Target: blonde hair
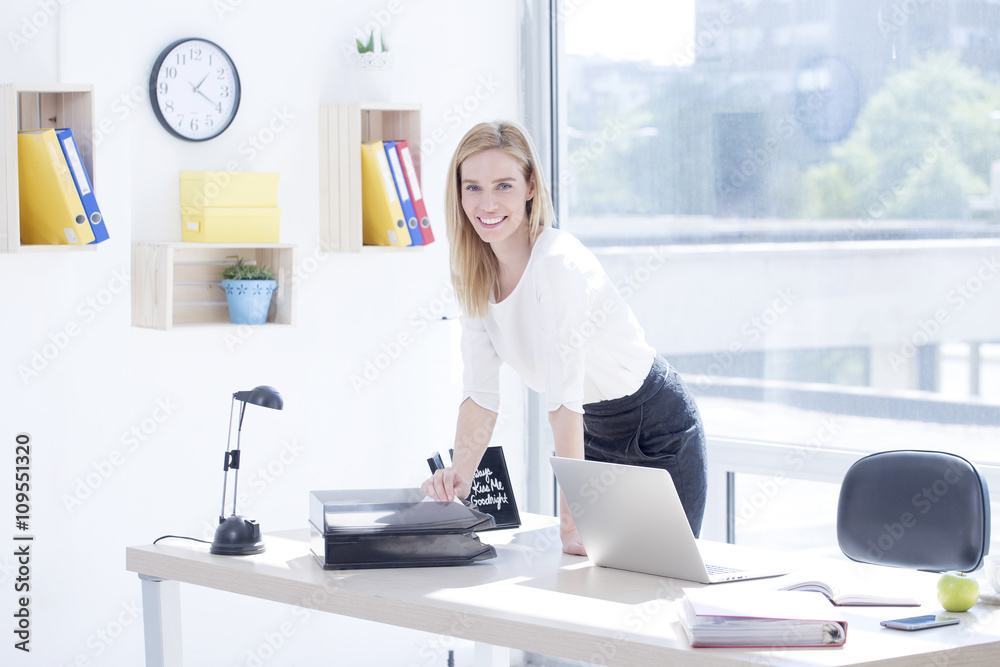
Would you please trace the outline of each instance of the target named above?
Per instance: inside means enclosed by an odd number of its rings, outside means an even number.
[[[482,318],[486,316],[491,291],[498,286],[499,270],[498,261],[491,247],[481,239],[464,212],[461,199],[461,166],[469,156],[487,150],[500,150],[515,159],[520,166],[526,182],[534,178],[534,197],[526,202],[526,221],[530,240],[533,244],[542,229],[554,220],[554,210],[536,152],[529,135],[523,127],[513,121],[494,121],[478,124],[468,131],[457,147],[450,164],[445,206],[447,236],[450,244],[450,266],[453,285],[461,307],[468,316]]]

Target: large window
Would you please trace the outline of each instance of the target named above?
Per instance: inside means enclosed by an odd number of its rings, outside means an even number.
[[[552,97],[562,116],[558,184],[561,225],[592,246],[623,289],[652,343],[683,373],[696,392],[707,429],[713,435],[858,451],[904,448],[946,449],[985,465],[1000,462],[1000,51],[1000,5],[982,0],[898,3],[885,0],[565,0],[558,14],[558,95]],[[830,490],[807,485],[788,485],[771,508],[737,517],[736,540],[748,541],[761,534],[772,544],[776,526],[818,521],[806,496],[815,491],[828,507]],[[737,509],[757,490],[758,478],[744,477],[735,483]],[[812,543],[833,537],[821,529]]]

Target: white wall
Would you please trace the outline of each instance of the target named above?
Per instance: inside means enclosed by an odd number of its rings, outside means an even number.
[[[243,512],[261,522],[265,531],[305,526],[309,489],[415,486],[425,477],[427,454],[450,447],[460,391],[455,323],[437,322],[419,328],[412,318],[449,295],[441,200],[447,160],[462,133],[478,120],[518,116],[518,3],[312,0],[280,4],[234,0],[88,0],[5,0],[1,24],[0,82],[92,82],[96,87],[95,184],[112,238],[93,252],[0,255],[4,362],[0,369],[0,497],[8,499],[4,515],[13,521],[13,437],[23,431],[32,436],[32,652],[27,656],[11,648],[13,529],[0,533],[0,616],[8,619],[0,664],[137,666],[142,658],[139,580],[124,569],[124,548],[170,534],[210,537],[221,500],[221,464],[232,392],[267,383],[282,391],[287,406],[280,412],[248,407],[244,429]],[[180,239],[177,171],[223,169],[234,158],[245,171],[280,172],[281,241],[298,244],[299,283],[296,327],[256,329],[244,339],[228,326],[153,331],[131,327],[128,279],[132,241]],[[353,76],[339,49],[375,17],[387,20],[387,41],[398,52],[394,97],[423,104],[423,185],[439,242],[424,250],[362,255],[325,255],[318,250],[317,108],[322,103],[355,99]],[[249,665],[265,645],[282,645],[265,665],[327,664],[326,656],[338,656],[336,664],[444,664],[446,645],[437,637],[291,609],[182,586],[185,656],[191,665]],[[150,67],[163,46],[185,35],[205,37],[222,45],[236,61],[244,89],[239,115],[224,135],[200,145],[174,139],[158,126],[145,93]],[[358,392],[350,380],[403,332],[414,340],[371,385]],[[512,391],[504,401],[514,409],[497,436],[515,465],[521,453],[519,395]],[[259,151],[249,146],[277,113],[292,120]]]

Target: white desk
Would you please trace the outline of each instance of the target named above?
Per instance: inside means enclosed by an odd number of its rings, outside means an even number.
[[[674,601],[691,583],[592,566],[586,559],[562,554],[554,518],[523,514],[522,529],[481,533],[480,538],[497,546],[498,558],[460,567],[324,571],[309,553],[307,529],[265,534],[266,552],[247,557],[211,556],[207,545],[174,540],[126,549],[126,568],[142,578],[147,667],[175,667],[181,664],[178,581],[284,603],[476,641],[476,664],[498,664],[509,659],[509,648],[609,665],[723,665],[830,666],[876,664],[887,667],[918,665],[960,667],[1000,664],[1000,608],[981,603],[961,616],[961,625],[910,633],[879,628],[878,620],[941,611],[934,598],[936,575],[826,560],[827,577],[854,591],[903,581],[924,606],[916,608],[841,608],[850,625],[844,648],[761,650],[725,649],[691,649],[676,619]],[[738,582],[721,586],[747,586],[755,582]]]

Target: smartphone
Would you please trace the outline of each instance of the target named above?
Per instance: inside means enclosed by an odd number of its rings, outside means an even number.
[[[948,625],[959,624],[959,618],[929,614],[898,619],[881,621],[879,625],[889,628],[912,631]]]

